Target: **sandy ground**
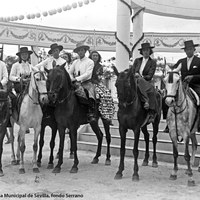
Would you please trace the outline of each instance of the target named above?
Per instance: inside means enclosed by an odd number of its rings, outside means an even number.
[[[60,174],[53,174],[51,170],[46,169],[48,161],[49,151],[48,145],[49,141],[49,133],[46,134],[45,138],[46,142],[45,144],[41,170],[37,175],[32,172],[32,147],[33,133],[26,134],[25,168],[27,172],[21,176],[18,172],[18,166],[12,166],[10,163],[10,154],[11,152],[9,143],[4,145],[3,162],[3,169],[5,174],[6,175],[0,178],[0,200],[3,199],[37,199],[44,200],[42,199],[59,200],[70,199],[93,200],[130,200],[134,199],[139,200],[180,200],[193,200],[200,199],[200,174],[198,173],[196,168],[194,168],[194,175],[196,183],[196,186],[192,187],[187,187],[187,177],[184,172],[186,167],[182,165],[179,166],[178,178],[175,182],[168,179],[172,168],[172,164],[159,162],[159,168],[152,168],[150,165],[146,167],[141,166],[142,160],[139,160],[139,168],[140,182],[132,182],[133,164],[133,158],[129,157],[126,157],[125,162],[125,170],[122,180],[113,180],[118,167],[120,157],[112,156],[112,162],[111,166],[104,166],[105,155],[102,155],[97,165],[90,164],[90,163],[95,153],[80,151],[78,152],[79,158],[79,170],[77,174],[69,174],[73,161],[69,157],[69,151],[65,148],[64,157],[64,163]],[[54,150],[57,151],[57,145]],[[57,137],[55,141],[59,141]]]

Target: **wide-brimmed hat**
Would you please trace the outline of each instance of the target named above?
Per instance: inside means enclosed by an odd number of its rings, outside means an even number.
[[[18,56],[20,56],[21,53],[29,53],[30,56],[33,52],[27,49],[29,48],[25,47],[21,47],[19,52],[15,54]]]
[[[49,49],[48,54],[52,54],[52,51],[57,48],[61,51],[63,50],[63,46],[61,45],[59,45],[56,43],[50,45],[50,51]]]
[[[154,47],[155,46],[150,46],[150,43],[146,42],[147,43],[142,43],[141,46],[141,48],[137,50],[141,51],[143,49],[148,48],[153,49]]]
[[[184,41],[184,47],[180,49],[185,49],[191,47],[195,47],[199,46],[199,44],[195,44],[194,45],[193,40],[187,40],[189,41]]]
[[[87,45],[83,43],[77,43],[76,46],[77,47],[73,50],[76,54],[79,50],[79,49],[83,48],[87,50],[86,51],[90,49],[91,48]]]

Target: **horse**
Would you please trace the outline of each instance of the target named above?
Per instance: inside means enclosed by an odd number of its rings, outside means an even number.
[[[194,164],[195,160],[195,155],[197,148],[196,132],[198,128],[198,111],[197,107],[191,98],[189,94],[190,89],[188,87],[184,87],[179,72],[182,66],[178,66],[176,69],[172,70],[166,67],[167,73],[165,79],[164,78],[166,91],[165,101],[169,108],[167,116],[167,122],[169,130],[169,134],[172,142],[173,147],[174,167],[172,172],[170,176],[170,180],[176,180],[177,178],[178,164],[177,166],[178,150],[178,141],[184,141],[184,147],[185,151],[184,155],[187,165],[188,182],[188,186],[194,186],[195,184],[191,167],[191,164]],[[189,139],[191,139],[192,145],[192,154],[191,161],[190,163],[189,144]],[[200,166],[199,169],[200,171]]]
[[[137,85],[137,80],[135,77],[133,72],[129,69],[120,72],[117,78],[115,85],[117,89],[118,98],[119,102],[117,115],[119,123],[119,130],[121,142],[120,153],[120,161],[119,165],[118,170],[114,178],[115,179],[122,179],[124,167],[125,147],[127,130],[129,129],[133,130],[134,134],[134,146],[133,150],[134,160],[134,173],[132,177],[132,181],[139,181],[139,177],[138,170],[139,170],[138,163],[138,153],[139,155],[138,147],[140,132],[140,128],[144,134],[144,137],[146,144],[145,159],[144,157],[143,164],[144,166],[148,165],[149,151],[149,133],[147,129],[147,111],[144,109],[138,94]],[[153,155],[152,166],[157,167],[158,165],[156,153],[157,135],[159,127],[159,124],[161,116],[161,95],[155,91],[156,93],[157,104],[158,110],[157,110],[154,122],[152,123],[153,127]]]
[[[54,168],[52,173],[60,173],[61,169],[61,166],[63,162],[63,154],[65,134],[65,129],[68,128],[69,130],[72,151],[74,152],[74,163],[70,171],[72,173],[78,173],[78,164],[79,162],[77,154],[77,130],[79,126],[88,123],[87,118],[87,107],[80,104],[78,99],[75,93],[74,88],[71,82],[71,79],[68,73],[64,67],[65,63],[62,65],[54,68],[50,70],[48,74],[47,85],[49,100],[56,103],[55,112],[54,111],[56,121],[58,126],[59,135],[60,141],[58,163]],[[93,164],[97,164],[101,155],[101,150],[103,137],[103,133],[98,125],[98,120],[100,116],[98,109],[96,111],[97,120],[90,123],[92,129],[96,135],[98,140],[97,152],[95,156],[92,161]],[[109,121],[103,120],[104,125],[106,134],[107,146],[107,151],[105,165],[110,165],[111,162],[110,157],[110,148],[111,136],[109,130]]]
[[[16,158],[15,159],[14,142],[14,137],[13,130],[10,132],[11,134],[12,162],[11,160],[12,164],[20,164],[19,170],[19,174],[25,174],[24,161],[24,154],[26,146],[25,145],[25,133],[28,128],[33,128],[34,130],[33,158],[32,162],[33,164],[33,173],[39,173],[39,171],[36,160],[38,145],[38,137],[40,133],[41,128],[41,124],[43,115],[41,107],[44,104],[48,102],[48,99],[46,85],[46,75],[42,72],[36,69],[32,68],[30,82],[28,83],[26,88],[21,95],[21,102],[19,105],[19,112],[17,108],[13,110],[11,118],[12,126],[13,127],[15,123],[19,125],[18,140],[17,138],[18,143],[17,148]]]
[[[3,143],[4,137],[6,133],[6,128],[8,124],[9,120],[10,112],[9,114],[9,109],[8,92],[5,90],[1,89],[0,92],[0,177],[4,176],[4,174],[2,168],[2,159],[3,147]]]

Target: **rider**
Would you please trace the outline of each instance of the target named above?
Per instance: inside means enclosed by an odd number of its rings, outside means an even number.
[[[181,63],[181,80],[189,84],[189,88],[190,87],[196,92],[200,99],[200,58],[195,55],[194,54],[196,49],[194,48],[200,45],[198,44],[194,44],[192,39],[184,42],[184,46],[183,48],[187,56],[188,57],[178,60],[178,61],[173,67],[173,68],[177,68]],[[200,131],[200,121],[199,124],[199,128],[198,128]],[[198,108],[199,110],[199,114],[200,112],[200,108]]]
[[[178,61],[173,67],[173,68],[177,68],[181,63],[181,77],[182,81],[187,82],[189,85],[198,95],[200,98],[200,58],[195,55],[194,56],[195,49],[196,51],[195,47],[199,46],[198,44],[194,44],[192,39],[184,42],[184,46],[183,48],[187,56],[188,57],[178,60]]]
[[[154,86],[151,83],[151,81],[155,72],[156,68],[156,62],[149,56],[153,53],[152,49],[155,48],[149,45],[151,44],[147,42],[142,44],[141,43],[141,48],[137,50],[139,50],[142,57],[138,58],[136,58],[131,69],[137,79],[138,86],[139,90],[139,95],[144,107],[144,109],[148,110],[147,123],[151,123],[154,121],[155,115],[157,109],[156,100],[156,95]]]
[[[63,46],[61,45],[56,44],[58,43],[54,43],[50,45],[50,49],[48,53],[51,56],[49,57],[43,61],[36,65],[34,66],[36,67],[43,71],[44,71],[44,67],[45,68],[49,70],[53,68],[58,65],[60,65],[60,66],[65,63],[66,63],[65,67],[66,71],[68,68],[68,64],[65,59],[64,59],[60,57],[60,53],[63,49]]]
[[[6,65],[3,61],[0,61],[0,89],[5,89],[6,85],[8,81],[8,73]]]
[[[30,63],[30,56],[33,52],[27,49],[29,48],[26,47],[21,47],[19,52],[15,54],[19,57],[19,61],[13,64],[11,68],[9,79],[14,83],[14,88],[16,93],[18,94],[22,92],[23,92],[28,81],[29,82],[30,80],[31,70],[32,66]],[[22,80],[22,86],[20,83]]]
[[[72,82],[80,82],[83,87],[83,88],[87,90],[88,94],[88,98],[89,102],[88,106],[89,110],[88,117],[89,122],[96,121],[95,114],[95,101],[94,86],[91,81],[92,74],[94,66],[94,61],[89,58],[85,56],[86,52],[88,51],[90,47],[88,45],[81,43],[77,43],[76,47],[73,51],[79,55],[79,58],[74,61],[71,66],[69,70],[69,72]]]

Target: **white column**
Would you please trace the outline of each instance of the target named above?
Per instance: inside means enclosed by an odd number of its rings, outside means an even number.
[[[32,49],[33,53],[31,55],[31,63],[34,67],[37,63],[38,65],[38,59],[37,54],[38,56],[39,48],[36,46],[32,46]],[[36,54],[36,55],[35,56],[35,54]]]
[[[138,40],[142,37],[143,33],[143,15],[144,11],[142,10],[133,20],[133,37],[132,41],[133,45],[137,43]],[[133,51],[132,58],[133,56],[133,62],[137,57],[142,56],[139,53],[138,49],[141,47],[141,42],[139,43],[138,44]],[[133,8],[134,14],[139,10],[142,8],[138,7],[137,8]]]
[[[119,0],[117,0],[117,36],[121,42],[122,41],[130,50],[130,16],[130,11],[127,5],[126,5]],[[120,44],[117,40],[116,42],[116,66],[119,72],[124,70],[128,68],[129,66],[129,54],[122,44]],[[123,0],[129,5],[131,5],[131,0]]]

